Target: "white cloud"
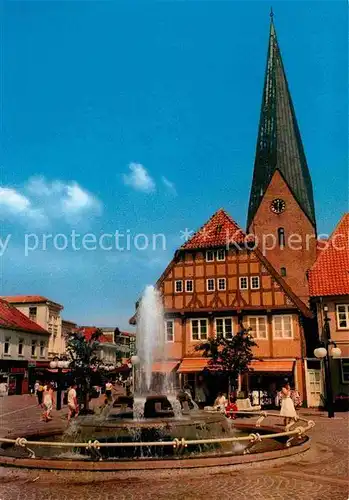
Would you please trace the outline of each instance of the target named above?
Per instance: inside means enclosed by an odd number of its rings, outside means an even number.
[[[130,174],[124,174],[123,178],[125,184],[131,186],[134,190],[142,191],[147,193],[154,192],[156,187],[154,181],[145,168],[142,164],[136,163],[130,163],[129,166]]]
[[[31,219],[41,225],[45,224],[47,221],[46,217],[43,211],[39,208],[34,208],[30,199],[16,190],[12,188],[4,187],[0,187],[0,215],[5,216],[12,215]]]
[[[177,192],[176,189],[175,184],[167,179],[166,177],[162,176],[162,181],[164,185],[168,191],[170,193],[174,196],[177,196]]]
[[[20,218],[22,222],[29,222],[33,225],[41,226],[50,224],[48,223],[55,219],[62,219],[69,223],[78,222],[81,217],[88,215],[97,215],[103,210],[99,200],[75,182],[65,182],[58,180],[50,182],[43,177],[30,178],[21,191],[8,187],[0,187],[0,215],[9,216]]]

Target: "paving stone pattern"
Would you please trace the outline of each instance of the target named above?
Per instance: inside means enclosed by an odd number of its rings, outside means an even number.
[[[328,419],[323,412],[303,410],[305,417],[316,421],[316,427],[311,431],[312,441],[312,448],[303,455],[274,461],[247,465],[185,470],[108,472],[104,473],[30,470],[7,468],[0,468],[0,500],[115,500],[183,500],[212,500],[225,499],[282,500],[287,499],[298,500],[345,500],[349,498],[348,467],[349,425],[348,413],[338,413],[335,419]],[[39,421],[41,411],[30,396],[13,396],[0,400],[0,433],[4,435],[14,432],[23,437],[28,431],[39,431],[48,427],[65,429],[66,424],[66,408],[59,412],[53,412],[53,421],[48,424]]]

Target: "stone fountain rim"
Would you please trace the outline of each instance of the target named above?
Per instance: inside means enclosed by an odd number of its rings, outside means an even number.
[[[192,457],[184,458],[176,457],[163,459],[159,458],[136,460],[119,459],[115,460],[99,461],[72,460],[52,458],[23,458],[3,456],[0,455],[0,466],[16,467],[20,468],[61,470],[90,471],[96,471],[149,470],[172,469],[183,469],[238,465],[269,460],[274,460],[304,453],[310,449],[311,439],[309,436],[304,436],[304,440],[300,444],[295,444],[288,448],[258,453],[252,453],[244,455],[223,455],[207,457]],[[257,428],[247,424],[239,424],[235,425],[238,430],[261,431],[278,433],[280,429],[274,426],[261,426]],[[48,437],[59,434],[53,431],[47,431],[44,433],[40,433],[40,437]],[[39,434],[37,433],[32,433],[31,436]],[[26,437],[30,437],[29,433]]]

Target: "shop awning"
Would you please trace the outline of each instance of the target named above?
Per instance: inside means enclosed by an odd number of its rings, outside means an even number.
[[[155,373],[169,373],[173,371],[178,366],[179,362],[180,361],[173,361],[168,360],[168,361],[157,362],[153,363],[152,368],[152,372]]]
[[[293,373],[294,360],[253,360],[250,366],[254,372],[282,372]]]
[[[209,361],[209,358],[184,358],[178,370],[178,373],[201,372],[206,367]]]

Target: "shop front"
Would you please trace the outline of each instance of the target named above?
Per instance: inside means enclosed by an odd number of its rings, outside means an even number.
[[[8,395],[17,395],[26,394],[29,392],[28,377],[28,361],[2,360],[0,368],[0,378],[5,381],[8,385]]]
[[[295,360],[283,360],[268,359],[264,360],[253,360],[250,366],[251,371],[241,377],[241,391],[250,398],[252,405],[260,405],[265,409],[274,408],[278,406],[278,394],[284,384],[288,382],[292,387],[297,386],[296,365]]]

